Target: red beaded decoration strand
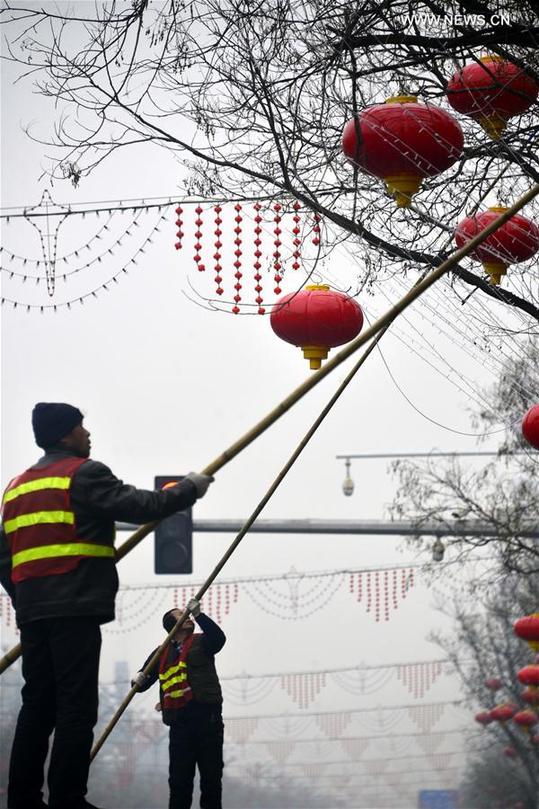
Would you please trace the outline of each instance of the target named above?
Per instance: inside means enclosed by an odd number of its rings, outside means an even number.
[[[281,269],[282,271],[281,255],[280,248],[282,243],[280,239],[281,232],[280,223],[282,218],[280,214],[282,207],[281,203],[275,203],[274,208],[275,213],[274,220],[275,223],[274,232],[275,237],[274,242],[275,250],[273,254],[274,262],[274,268],[275,272],[274,279],[276,284],[274,291],[277,295],[281,293],[281,289],[279,285],[282,278]]]
[[[236,258],[234,262],[236,283],[234,285],[237,294],[234,297],[235,304],[231,311],[235,314],[237,314],[241,311],[238,305],[241,299],[241,295],[240,293],[242,286],[241,282],[242,274],[240,269],[241,267],[241,257],[242,253],[241,246],[242,242],[241,235],[242,230],[241,225],[242,219],[241,212],[242,208],[241,204],[237,203],[234,207],[236,214],[235,218],[236,226],[234,229],[235,236],[234,243],[236,247],[234,254]]]
[[[194,235],[197,241],[195,243],[194,247],[195,251],[194,260],[197,265],[198,271],[205,271],[205,266],[201,262],[200,250],[202,249],[202,245],[200,241],[203,235],[200,229],[203,224],[203,220],[201,219],[201,215],[203,211],[202,207],[199,205],[195,210],[197,217],[195,221],[195,225],[197,226],[197,230]]]
[[[292,252],[293,260],[292,267],[295,271],[300,268],[299,258],[300,260],[300,249],[301,241],[299,237],[300,231],[300,218],[299,211],[301,207],[300,203],[296,200],[293,205],[294,211],[293,219],[294,225],[292,232],[294,237],[293,242],[293,254]]]
[[[320,243],[320,230],[321,232],[320,224],[321,218],[320,214],[316,213],[314,215],[314,221],[315,223],[312,229],[314,235],[312,241],[313,245],[318,246]]]
[[[222,243],[220,239],[222,232],[221,227],[222,221],[220,214],[222,210],[221,206],[217,205],[214,207],[215,217],[215,221],[214,219],[215,227],[214,234],[216,238],[214,243],[215,251],[214,256],[215,264],[214,268],[215,272],[216,294],[222,295],[224,290],[221,285],[222,279],[221,273],[222,267],[220,263]]]
[[[177,240],[175,244],[175,249],[179,251],[182,247],[182,241],[184,234],[181,228],[183,224],[183,220],[181,218],[183,211],[182,207],[178,206],[175,210],[177,217],[175,224],[178,228],[176,234]]]
[[[262,288],[261,283],[262,277],[260,273],[261,266],[260,259],[262,255],[262,251],[260,249],[262,242],[260,236],[262,232],[261,224],[262,220],[262,216],[260,215],[261,205],[257,202],[253,206],[256,213],[254,219],[255,225],[254,232],[255,236],[254,243],[255,249],[254,253],[255,259],[254,265],[255,273],[254,278],[256,283],[255,288],[257,295],[255,300],[258,305],[258,314],[264,314],[265,310],[262,306],[263,301],[262,294]]]

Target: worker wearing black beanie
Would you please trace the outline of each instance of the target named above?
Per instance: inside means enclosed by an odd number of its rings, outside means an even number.
[[[136,523],[156,522],[195,503],[205,492],[213,478],[191,472],[178,484],[159,491],[144,490],[122,483],[105,464],[90,458],[90,432],[83,424],[83,413],[71,404],[38,402],[32,411],[32,426],[37,444],[44,449],[44,456],[9,483],[2,501],[2,523],[0,527],[0,581],[13,600],[20,634],[25,684],[22,693],[22,704],[12,745],[7,800],[7,809],[47,809],[42,797],[45,764],[51,736],[54,732],[48,771],[49,809],[97,809],[86,797],[91,748],[98,707],[98,672],[101,642],[100,624],[113,620],[118,581],[114,544],[116,519]]]
[[[32,412],[32,423],[36,444],[42,448],[48,448],[54,446],[75,427],[82,423],[83,415],[79,409],[69,404],[63,403],[49,403],[41,402],[36,404]]]

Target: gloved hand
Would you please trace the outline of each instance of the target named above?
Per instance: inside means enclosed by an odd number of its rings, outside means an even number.
[[[201,614],[201,609],[200,602],[196,599],[192,597],[187,604],[187,609],[194,618]]]
[[[197,492],[197,497],[200,499],[206,492],[211,482],[215,481],[214,480],[213,476],[206,475],[194,472],[190,472],[189,474],[185,476],[185,479],[189,480],[195,485]]]
[[[148,677],[140,670],[135,677],[135,678],[131,680],[131,685],[132,687],[136,686],[140,688],[144,687],[147,683]]]

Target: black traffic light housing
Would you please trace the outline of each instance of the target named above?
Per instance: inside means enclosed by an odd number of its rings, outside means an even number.
[[[188,508],[162,520],[155,528],[154,537],[154,570],[156,574],[189,574],[193,572],[192,561],[192,509]],[[182,481],[182,476],[156,476],[154,480],[154,489],[160,489],[168,483]]]

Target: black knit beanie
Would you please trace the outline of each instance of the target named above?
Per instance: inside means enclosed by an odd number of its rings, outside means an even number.
[[[172,614],[174,610],[168,610],[163,616],[162,620],[163,626],[167,633],[170,633],[172,629],[173,629],[177,622],[177,618]],[[193,631],[194,631],[194,626],[192,627],[187,627]]]
[[[48,403],[40,402],[35,405],[32,412],[32,423],[36,444],[42,448],[47,448],[55,445],[83,420],[83,415],[79,409],[66,403]]]

